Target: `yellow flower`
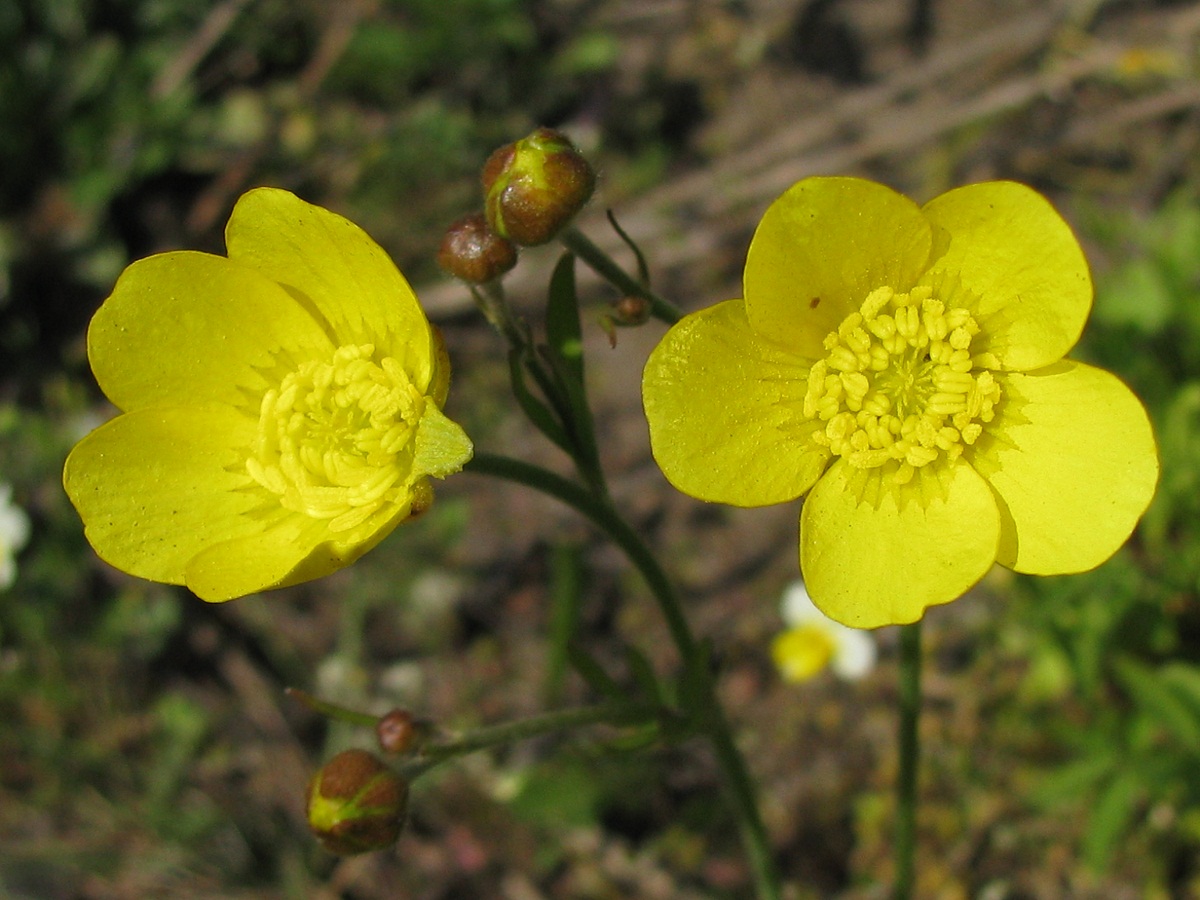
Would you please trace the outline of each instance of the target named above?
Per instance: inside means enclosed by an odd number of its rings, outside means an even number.
[[[670,330],[646,363],[643,394],[654,457],[676,488],[707,501],[755,507],[806,497],[800,517],[800,563],[809,592],[821,611],[844,624],[865,628],[916,621],[928,606],[959,598],[996,562],[1022,573],[1055,574],[1084,571],[1102,563],[1126,540],[1153,495],[1159,469],[1154,438],[1142,404],[1116,376],[1064,357],[1080,337],[1093,297],[1086,259],[1067,225],[1037,192],[1013,182],[975,184],[948,192],[922,207],[879,184],[853,178],[809,178],[794,185],[768,209],[751,243],[744,275],[744,296],[687,316]]]
[[[74,448],[65,465],[64,485],[98,554],[115,567],[149,580],[186,585],[198,596],[214,602],[320,577],[350,564],[433,499],[428,479],[459,471],[473,451],[470,440],[441,410],[448,388],[449,366],[440,337],[425,318],[410,287],[383,250],[353,223],[281,190],[257,188],[238,200],[225,231],[229,258],[189,251],[158,254],[127,267],[88,329],[88,354],[98,384],[123,414],[89,434]]]

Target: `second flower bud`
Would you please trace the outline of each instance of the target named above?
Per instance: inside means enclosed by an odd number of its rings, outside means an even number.
[[[486,215],[491,228],[499,235],[521,245],[530,246],[546,243],[565,227],[591,196],[595,185],[595,174],[589,163],[564,134],[548,128],[539,128],[526,137],[496,150],[486,162],[482,175]]]

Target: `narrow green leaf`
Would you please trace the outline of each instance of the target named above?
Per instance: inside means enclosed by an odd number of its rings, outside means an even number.
[[[1079,803],[1081,799],[1092,794],[1097,785],[1119,768],[1119,757],[1110,745],[1078,759],[1060,766],[1048,775],[1041,779],[1031,793],[1030,800],[1040,808],[1049,810],[1066,805]]]
[[[511,386],[515,397],[528,418],[544,435],[567,453],[571,453],[571,443],[564,429],[547,406],[530,391],[525,380],[526,364],[525,358],[527,351],[522,348],[513,348],[508,355],[508,360]]]
[[[1103,789],[1093,807],[1084,839],[1083,856],[1089,867],[1098,872],[1108,869],[1118,842],[1129,829],[1133,821],[1141,792],[1141,784],[1138,771],[1122,768]]]
[[[589,482],[599,483],[599,457],[592,415],[586,392],[581,328],[578,301],[575,284],[574,254],[564,253],[552,274],[546,315],[548,346],[544,354],[557,383],[557,392],[565,398],[565,408],[562,412],[569,440],[573,440],[574,451],[572,455]]]
[[[620,686],[589,653],[575,642],[571,640],[566,647],[567,658],[571,665],[590,687],[601,696],[614,701],[624,701],[628,699],[628,691]]]
[[[582,340],[578,301],[575,283],[575,255],[568,252],[561,256],[551,276],[546,316],[547,337],[551,351],[562,361],[567,372],[582,384],[584,375]]]
[[[1181,661],[1177,661],[1163,665],[1159,671],[1160,675],[1182,702],[1186,704],[1196,718],[1200,721],[1200,667]],[[1200,745],[1196,745],[1195,750],[1200,753]]]
[[[711,641],[705,640],[698,643],[696,652],[691,659],[686,661],[679,676],[678,702],[685,715],[691,719],[698,720],[709,714],[708,699],[711,695],[713,675]]]
[[[618,223],[612,209],[607,209],[606,215],[611,226],[626,245],[634,253],[637,263],[639,281],[646,286],[650,286],[649,270],[646,259],[639,247],[627,233]]]
[[[552,547],[551,556],[550,602],[545,689],[548,705],[553,705],[561,695],[569,659],[569,647],[578,627],[584,570],[580,549],[575,543],[559,542]]]
[[[665,706],[670,706],[670,699],[664,696],[663,688],[647,656],[635,647],[626,646],[626,662],[633,678],[643,693],[649,698]]]
[[[1152,717],[1165,729],[1185,746],[1191,748],[1200,747],[1200,719],[1193,708],[1173,690],[1170,681],[1161,677],[1157,673],[1129,659],[1117,660],[1115,671],[1117,678],[1140,709]]]

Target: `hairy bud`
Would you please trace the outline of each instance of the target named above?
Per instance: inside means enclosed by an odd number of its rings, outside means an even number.
[[[437,255],[437,263],[444,271],[469,283],[481,284],[492,280],[511,270],[517,262],[517,248],[511,241],[499,235],[490,227],[484,215],[477,213],[460,218],[447,229]]]
[[[652,311],[651,303],[643,297],[632,295],[626,295],[613,304],[612,311],[612,316],[617,325],[628,326],[636,326],[644,324],[650,319]]]
[[[409,711],[397,708],[390,711],[379,719],[376,724],[376,732],[379,745],[384,752],[392,754],[402,754],[415,750],[424,739],[427,729],[426,724],[416,721]]]
[[[539,128],[525,138],[496,150],[486,162],[482,174],[487,219],[493,230],[520,245],[531,246],[548,242],[565,226],[590,198],[595,186],[595,173],[587,161],[566,136],[552,129]]]
[[[338,754],[326,763],[313,777],[308,786],[307,815],[310,828],[325,848],[338,855],[351,855],[383,849],[397,841],[405,817],[408,789],[408,783],[372,754],[362,750],[352,749]]]

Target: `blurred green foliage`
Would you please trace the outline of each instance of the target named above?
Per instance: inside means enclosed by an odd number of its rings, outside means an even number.
[[[475,171],[491,149],[540,123],[553,124],[579,111],[615,61],[615,44],[605,32],[585,24],[586,4],[548,6],[535,0],[381,0],[375,3],[328,4],[315,0],[14,0],[0,5],[0,264],[0,376],[23,379],[28,391],[46,371],[81,363],[77,342],[89,316],[124,266],[134,257],[185,246],[219,251],[223,221],[236,196],[251,185],[269,183],[300,191],[310,200],[347,210],[389,249],[410,278],[419,282],[437,272],[432,258],[445,225],[479,203]]]
[[[1088,824],[1081,850],[1089,864],[1100,871],[1132,853],[1143,852],[1159,866],[1148,882],[1168,891],[1174,878],[1200,879],[1195,860],[1200,840],[1200,684],[1200,201],[1193,186],[1184,186],[1150,215],[1089,210],[1084,228],[1102,244],[1109,266],[1099,272],[1095,307],[1079,356],[1121,374],[1146,403],[1158,436],[1162,476],[1156,498],[1130,544],[1103,567],[1081,575],[1019,580],[1008,622],[1016,650],[1031,661],[1024,692],[1026,706],[1013,714],[1035,717],[1058,749],[1034,796],[1046,809],[1086,809]],[[1136,834],[1135,850],[1124,844]]]

